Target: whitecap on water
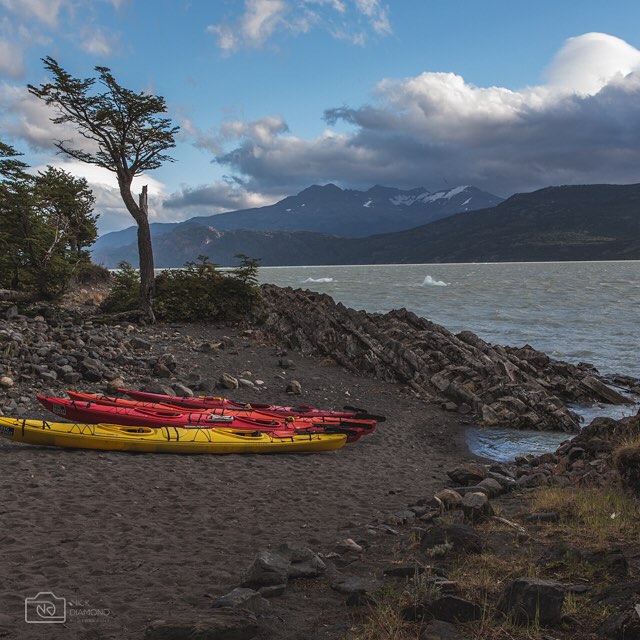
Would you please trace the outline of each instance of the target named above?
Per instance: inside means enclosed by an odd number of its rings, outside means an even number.
[[[432,286],[445,287],[449,285],[446,282],[438,280],[434,280],[431,275],[427,275],[424,279],[424,280],[421,284],[421,286]]]
[[[322,278],[313,278],[309,277],[302,281],[302,283],[328,283],[333,282],[333,278],[328,277]]]

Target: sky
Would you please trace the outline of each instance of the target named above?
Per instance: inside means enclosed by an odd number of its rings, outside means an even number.
[[[134,224],[120,199],[113,173],[57,155],[53,141],[75,137],[75,133],[49,121],[54,112],[25,90],[28,83],[37,85],[48,80],[41,58],[50,56],[75,77],[93,77],[95,66],[108,66],[123,87],[164,96],[173,122],[180,127],[172,162],[136,179],[134,188],[149,184],[151,222],[164,222],[270,204],[314,184],[334,183],[343,188],[367,189],[377,184],[408,189],[421,186],[432,191],[469,184],[503,197],[552,185],[640,182],[640,2],[634,1],[480,0],[51,0],[0,0],[0,139],[18,149],[35,172],[51,164],[86,178],[94,191],[101,234]]]

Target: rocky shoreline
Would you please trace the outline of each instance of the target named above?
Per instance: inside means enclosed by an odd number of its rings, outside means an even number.
[[[5,306],[0,324],[0,409],[5,416],[48,417],[35,401],[35,393],[63,395],[67,387],[106,392],[122,385],[184,395],[211,393],[290,404],[297,400],[319,405],[359,404],[391,418],[366,444],[334,457],[239,462],[260,486],[271,487],[267,500],[236,485],[238,466],[229,460],[173,461],[161,456],[139,462],[117,453],[96,456],[0,444],[8,484],[19,487],[24,469],[32,469],[32,486],[18,503],[5,503],[4,546],[17,555],[4,578],[9,600],[34,584],[30,576],[45,576],[51,589],[71,589],[69,581],[37,555],[42,542],[37,522],[44,517],[46,535],[64,544],[72,525],[123,534],[135,548],[127,561],[140,567],[102,584],[104,596],[121,615],[100,627],[101,638],[297,638],[375,640],[371,624],[392,611],[402,638],[440,639],[547,638],[640,638],[632,607],[640,590],[633,576],[640,567],[640,539],[573,541],[565,536],[575,517],[562,509],[539,511],[540,491],[610,488],[620,494],[637,491],[638,478],[633,448],[622,457],[619,448],[640,435],[638,417],[617,421],[599,418],[552,454],[522,457],[509,465],[470,460],[464,442],[464,426],[472,423],[576,431],[580,421],[565,403],[592,401],[626,402],[639,388],[639,380],[619,377],[614,381],[625,393],[613,390],[591,365],[571,366],[529,348],[491,346],[469,332],[455,335],[402,309],[385,315],[352,311],[319,294],[263,286],[263,307],[241,324],[145,326],[101,317],[93,305],[70,308]],[[65,506],[68,523],[46,514],[61,486],[57,478],[71,478],[89,488],[85,499],[111,493],[117,515],[108,517],[98,506],[89,513],[73,500]],[[118,552],[111,542],[85,549],[98,571],[77,582],[84,590],[94,588]],[[183,542],[190,527],[207,519],[202,506],[227,515],[196,533],[199,560],[185,554]],[[172,559],[170,572],[136,540],[143,535]],[[148,595],[133,609],[116,591],[121,584],[131,596],[146,582]],[[141,483],[144,507],[117,486],[124,479]],[[75,555],[60,551],[62,571],[87,564]],[[191,487],[184,511],[170,497],[176,487]],[[11,524],[31,533],[33,549],[11,536]],[[495,584],[476,584],[489,569],[484,563],[496,565]],[[18,623],[0,615],[0,630],[15,634]],[[85,627],[67,627],[59,637],[85,637]],[[220,530],[220,542],[211,546],[211,536]],[[161,602],[171,615],[157,616]],[[544,600],[544,617],[534,605]],[[500,635],[506,621],[511,635]]]

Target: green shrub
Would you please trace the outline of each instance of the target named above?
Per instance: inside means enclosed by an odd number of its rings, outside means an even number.
[[[88,262],[79,266],[73,278],[74,283],[79,285],[92,286],[107,283],[111,280],[112,276],[111,272],[105,267]]]
[[[138,304],[140,283],[140,278],[138,270],[134,268],[127,262],[124,261],[119,264],[119,271],[115,272],[113,276],[113,285],[109,294],[105,299],[100,306],[101,310],[108,313],[117,313],[121,312],[132,311],[138,308]]]
[[[231,319],[239,317],[247,313],[257,300],[257,272],[258,262],[245,256],[238,256],[241,261],[238,267],[228,272],[219,271],[217,265],[210,262],[206,256],[199,256],[199,263],[190,262],[186,263],[184,269],[162,271],[156,279],[156,294],[154,309],[158,318],[167,321],[189,321]]]

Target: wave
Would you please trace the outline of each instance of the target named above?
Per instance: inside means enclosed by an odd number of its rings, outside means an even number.
[[[302,281],[302,283],[328,283],[333,282],[333,278],[328,277],[315,279],[310,277]]]
[[[421,286],[433,286],[444,287],[448,286],[447,282],[436,280],[434,280],[431,275],[427,275],[424,279],[424,280],[421,284]]]

